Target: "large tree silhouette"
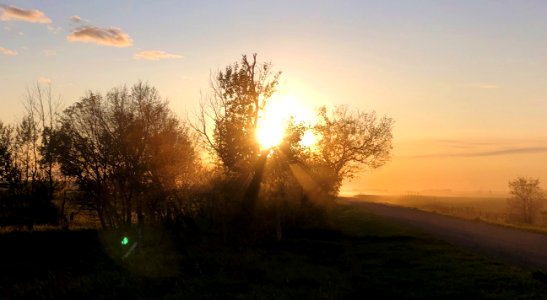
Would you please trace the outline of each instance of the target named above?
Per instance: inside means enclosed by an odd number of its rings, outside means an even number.
[[[271,193],[262,192],[263,197],[280,200],[290,197],[323,204],[336,196],[344,179],[352,178],[362,166],[373,168],[379,167],[389,160],[392,147],[392,119],[385,117],[378,119],[374,113],[351,112],[345,107],[337,107],[332,112],[324,108],[318,110],[318,124],[311,125],[288,123],[286,130],[286,136],[280,145],[261,154],[257,140],[256,133],[259,118],[266,104],[275,91],[278,84],[280,73],[274,73],[270,63],[257,63],[256,54],[250,58],[243,54],[241,61],[235,63],[218,72],[212,79],[212,95],[202,104],[198,120],[194,126],[227,174],[240,180],[236,182],[243,187],[242,200],[243,208],[247,216],[251,217],[259,196],[261,188],[266,187]],[[302,146],[301,141],[306,130],[312,130],[318,139],[318,143],[311,148]],[[295,194],[295,182],[300,185]],[[289,185],[293,191],[287,191]],[[233,199],[239,195],[231,195]]]
[[[202,104],[198,122],[194,126],[228,171],[238,174],[252,173],[260,153],[260,149],[256,137],[256,131],[259,117],[267,102],[275,92],[279,81],[280,72],[273,72],[271,63],[257,63],[257,55],[253,54],[251,58],[243,54],[240,61],[228,66],[223,70],[218,72],[212,80],[212,95]]]
[[[65,110],[61,118],[61,128],[56,133],[55,138],[57,142],[56,157],[64,174],[75,179],[81,189],[88,194],[97,213],[103,227],[117,227],[134,223],[133,215],[137,216],[138,223],[142,224],[146,215],[150,218],[165,214],[160,209],[172,209],[165,206],[169,193],[179,186],[187,183],[195,158],[193,144],[185,126],[180,123],[154,88],[139,82],[130,89],[124,88],[113,89],[104,97],[96,93],[91,93]]]
[[[280,72],[273,72],[271,63],[258,63],[256,53],[250,59],[247,55],[243,55],[240,61],[228,66],[216,74],[211,83],[212,95],[202,103],[197,123],[193,126],[201,136],[207,146],[219,160],[228,177],[237,182],[243,192],[239,195],[232,195],[233,199],[241,197],[243,224],[251,221],[258,198],[267,156],[267,153],[261,153],[256,134],[259,118],[271,96],[275,93],[279,80]]]
[[[318,122],[313,129],[318,140],[310,165],[314,167],[316,176],[321,183],[330,194],[334,195],[338,193],[343,180],[353,178],[361,168],[367,167],[372,169],[380,167],[390,160],[392,147],[392,136],[393,119],[386,117],[378,118],[375,112],[350,111],[347,106],[339,106],[330,111],[325,107],[320,108],[318,112]]]

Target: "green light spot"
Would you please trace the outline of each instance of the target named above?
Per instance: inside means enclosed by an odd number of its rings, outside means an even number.
[[[126,245],[127,245],[129,241],[128,237],[123,237],[121,241],[121,244],[125,246]]]

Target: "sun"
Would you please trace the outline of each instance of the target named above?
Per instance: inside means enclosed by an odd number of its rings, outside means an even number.
[[[317,144],[317,138],[314,133],[310,130],[306,130],[308,131],[305,131],[300,142],[301,145],[305,147],[310,148]]]
[[[290,114],[286,110],[282,109],[281,101],[275,98],[268,103],[259,119],[258,126],[256,134],[257,140],[262,150],[269,149],[278,145],[281,143],[285,135],[286,125]]]
[[[267,121],[266,119],[257,129],[257,139],[260,146],[262,150],[271,148],[276,146],[281,143],[285,134],[285,129],[282,123],[280,123],[276,120],[272,120],[269,117]]]
[[[287,125],[291,117],[298,123],[311,123],[314,117],[313,110],[305,106],[296,100],[296,98],[289,95],[279,96],[271,98],[260,116],[256,133],[256,137],[262,151],[263,150],[270,149],[280,144],[285,136]],[[309,146],[315,142],[315,140],[312,133],[307,131],[304,135],[303,139],[301,142],[305,147]]]

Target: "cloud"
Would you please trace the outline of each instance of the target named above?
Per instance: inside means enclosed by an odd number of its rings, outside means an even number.
[[[51,84],[52,82],[53,81],[49,78],[45,77],[39,77],[38,80],[39,83],[46,84]]]
[[[73,23],[78,23],[82,21],[82,18],[80,16],[76,15],[70,17],[70,21],[75,22]]]
[[[485,151],[468,152],[454,153],[442,153],[419,155],[407,156],[407,158],[432,158],[455,157],[481,157],[494,156],[507,155],[524,154],[543,153],[547,153],[547,147],[521,147],[519,148],[508,148],[495,150]]]
[[[9,49],[1,47],[0,48],[0,53],[8,56],[14,56],[18,55],[18,52],[14,50]]]
[[[134,59],[140,60],[141,59],[148,60],[152,60],[171,59],[175,59],[182,58],[183,56],[166,52],[165,51],[155,50],[151,50],[147,51],[141,51],[135,54],[134,55]]]
[[[16,21],[24,21],[34,23],[39,23],[50,24],[52,20],[41,11],[33,9],[29,10],[18,8],[14,6],[0,5],[1,14],[0,16],[0,20],[7,21],[15,20]]]
[[[547,139],[470,139],[466,140],[448,139],[426,139],[422,140],[407,141],[404,147],[407,151],[407,155],[403,155],[399,157],[415,159],[428,158],[461,158],[484,157],[511,155],[518,155],[547,153]],[[429,149],[428,153],[424,153],[424,149]]]
[[[54,26],[48,25],[48,30],[53,33],[56,34],[57,34],[64,30],[63,29],[62,27],[57,27],[55,28]]]
[[[101,45],[111,46],[118,47],[127,47],[132,45],[133,41],[128,34],[124,32],[118,28],[101,28],[93,26],[84,26],[77,29],[72,32],[67,36],[67,40],[73,42],[95,43]]]

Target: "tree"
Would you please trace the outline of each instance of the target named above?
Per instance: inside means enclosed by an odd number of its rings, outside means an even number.
[[[61,128],[55,133],[56,149],[56,160],[60,163],[63,174],[75,179],[81,189],[87,193],[103,227],[114,228],[131,225],[135,214],[139,225],[144,224],[144,217],[153,218],[166,215],[161,209],[173,209],[164,205],[174,195],[174,190],[188,183],[192,177],[193,165],[197,162],[192,141],[185,125],[180,123],[154,88],[139,82],[130,89],[124,88],[113,89],[104,97],[97,93],[91,93],[65,110],[60,120]]]
[[[260,148],[256,139],[256,132],[259,117],[267,102],[275,92],[279,81],[280,72],[273,73],[271,63],[258,63],[256,53],[250,58],[243,54],[241,61],[226,67],[224,71],[219,71],[212,80],[212,96],[203,103],[198,118],[198,123],[193,126],[202,137],[205,142],[222,163],[226,170],[241,175],[253,172],[260,153]]]
[[[37,84],[35,88],[29,88],[24,102],[26,114],[20,123],[13,126],[0,126],[0,181],[6,186],[2,193],[2,199],[3,223],[11,225],[24,225],[32,228],[33,224],[54,223],[58,221],[59,213],[53,202],[56,187],[53,173],[55,167],[51,158],[49,135],[54,127],[54,116],[57,105],[54,104],[50,86],[42,86]]]
[[[256,54],[250,59],[243,54],[241,61],[229,66],[223,71],[218,72],[212,81],[212,96],[202,103],[197,122],[193,126],[229,176],[239,178],[238,182],[245,192],[240,195],[231,195],[236,199],[241,196],[244,214],[252,217],[254,207],[259,199],[259,192],[262,200],[270,199],[276,208],[278,237],[282,236],[280,206],[283,199],[295,198],[294,203],[325,203],[337,194],[343,180],[352,177],[363,166],[377,168],[389,160],[392,147],[392,119],[385,117],[378,119],[374,113],[350,113],[346,107],[338,107],[332,113],[322,107],[318,112],[318,123],[310,128],[302,124],[287,124],[286,135],[281,144],[262,153],[257,141],[256,134],[259,119],[270,98],[275,92],[278,84],[280,73],[274,73],[270,63],[257,63]],[[300,144],[306,130],[312,130],[319,139],[318,143],[311,149]],[[288,185],[292,191],[287,193]],[[293,188],[299,184],[301,188]]]
[[[0,184],[6,186],[13,182],[16,174],[14,174],[15,169],[13,165],[13,155],[14,147],[13,128],[8,125],[4,125],[0,120]]]
[[[393,119],[387,117],[377,118],[375,112],[367,113],[358,111],[350,112],[346,106],[338,106],[330,113],[325,106],[318,110],[318,122],[313,129],[314,133],[318,138],[315,153],[311,154],[312,160],[308,163],[320,184],[325,187],[330,194],[336,195],[344,179],[351,179],[362,167],[377,168],[389,161],[392,148],[392,136]]]
[[[60,101],[54,101],[51,88],[51,85],[42,85],[38,84],[33,88],[27,88],[24,104],[26,112],[26,115],[16,128],[16,144],[17,152],[15,157],[22,172],[22,182],[28,183],[25,187],[29,193],[33,193],[36,186],[40,185],[42,191],[47,193],[43,196],[53,200],[55,190],[54,165],[51,154],[51,133],[56,129],[55,116],[60,105]]]
[[[275,92],[279,82],[280,71],[274,74],[271,63],[257,63],[257,55],[253,54],[251,59],[243,55],[240,61],[226,67],[224,71],[219,71],[211,81],[212,95],[202,103],[197,123],[192,126],[198,132],[205,144],[218,159],[229,178],[235,178],[244,191],[241,195],[232,195],[233,198],[241,198],[242,226],[247,226],[253,217],[255,207],[257,203],[267,157],[267,153],[262,153],[256,137],[256,133],[260,116],[269,100]]]
[[[532,224],[541,207],[543,206],[545,199],[545,195],[543,191],[540,187],[540,183],[539,179],[535,179],[522,177],[519,177],[509,182],[510,192],[511,196],[508,200],[508,214],[510,219],[514,221],[528,224]]]

